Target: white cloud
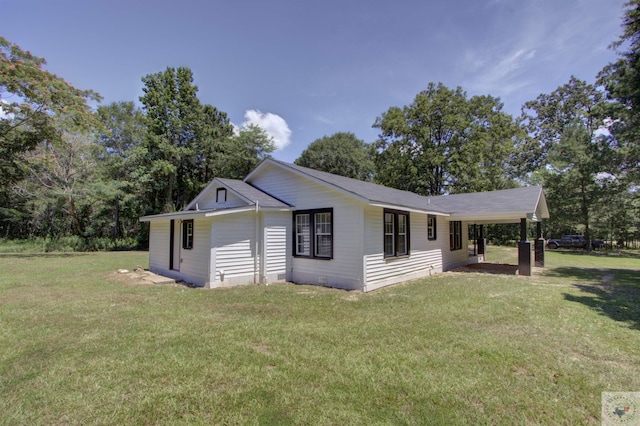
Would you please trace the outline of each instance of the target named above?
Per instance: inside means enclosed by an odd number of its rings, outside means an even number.
[[[328,118],[324,116],[320,115],[317,115],[313,118],[317,121],[322,123],[331,125],[335,124],[335,121]]]
[[[233,122],[229,123],[231,124],[233,133],[234,136],[238,136],[240,133],[240,127],[233,123]]]
[[[508,95],[519,90],[530,83],[529,79],[522,73],[528,66],[536,55],[536,50],[532,48],[517,48],[509,52],[495,52],[476,55],[470,52],[465,55],[465,61],[467,68],[475,72],[469,86],[474,89],[480,92],[489,92],[493,94],[504,95]]]
[[[9,113],[6,112],[3,107],[3,104],[8,105],[8,101],[7,103],[4,99],[0,99],[0,119],[9,119],[13,118],[13,114]]]
[[[254,125],[261,128],[270,136],[274,139],[276,150],[282,149],[290,144],[291,131],[283,118],[276,114],[270,113],[263,113],[258,110],[247,110],[245,113],[245,120],[242,126]]]

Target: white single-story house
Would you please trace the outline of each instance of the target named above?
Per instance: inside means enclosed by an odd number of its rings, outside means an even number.
[[[425,196],[298,166],[269,158],[261,162],[244,180],[214,179],[183,211],[142,217],[141,221],[150,223],[149,268],[153,272],[205,287],[216,287],[249,284],[265,284],[284,281],[367,291],[411,279],[428,276],[463,265],[483,261],[483,250],[470,256],[468,225],[517,222],[538,222],[550,216],[542,187],[528,187],[488,192],[440,196]]]

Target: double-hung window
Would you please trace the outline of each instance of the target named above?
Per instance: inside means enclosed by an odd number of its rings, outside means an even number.
[[[333,209],[330,208],[326,209],[320,209],[299,211],[293,212],[294,228],[294,256],[301,257],[307,257],[325,259],[331,259],[333,256]]]
[[[392,210],[384,209],[384,257],[395,257],[408,256],[410,249],[409,216],[409,212]]]
[[[182,233],[183,240],[182,249],[193,249],[194,233],[194,222],[192,218],[188,220],[183,220],[182,224],[183,228],[183,235]]]
[[[437,238],[436,233],[437,226],[436,225],[436,216],[430,215],[428,216],[427,217],[427,239],[431,240],[435,240]]]
[[[436,240],[437,236],[436,231],[437,227],[436,216],[434,215],[428,215],[427,221],[427,234],[428,240]]]
[[[462,248],[462,221],[450,221],[450,250],[458,250]]]

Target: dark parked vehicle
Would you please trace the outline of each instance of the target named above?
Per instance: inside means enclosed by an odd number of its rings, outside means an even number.
[[[568,248],[579,248],[586,249],[587,247],[586,239],[582,236],[578,235],[566,235],[559,239],[551,239],[547,242],[547,246],[549,249]],[[604,241],[595,239],[591,241],[591,245],[592,249],[600,249],[605,247]]]

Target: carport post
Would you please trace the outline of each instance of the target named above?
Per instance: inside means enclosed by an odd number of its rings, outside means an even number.
[[[519,275],[532,276],[531,251],[531,243],[527,239],[527,223],[526,218],[522,218],[520,224],[521,222],[521,238],[518,245],[518,260]]]
[[[535,246],[534,250],[535,254],[535,267],[544,267],[545,259],[545,241],[542,237],[542,226],[541,222],[537,222],[537,237],[535,241]]]
[[[484,237],[484,226],[482,223],[479,227],[479,236],[477,240],[477,248],[478,246],[477,254],[479,255],[483,255],[483,260],[485,260],[486,244],[486,240]]]

